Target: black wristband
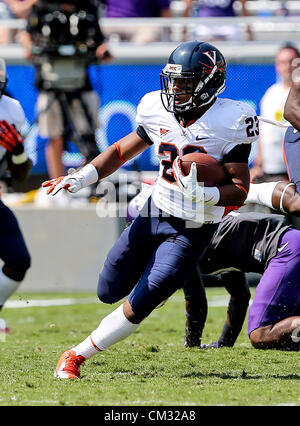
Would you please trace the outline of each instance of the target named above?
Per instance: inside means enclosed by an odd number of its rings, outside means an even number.
[[[19,155],[23,153],[24,151],[24,145],[20,143],[16,143],[18,144],[14,147],[13,146],[12,154],[15,155]]]

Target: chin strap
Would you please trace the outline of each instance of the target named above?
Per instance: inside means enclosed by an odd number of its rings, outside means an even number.
[[[290,127],[290,124],[281,123],[281,122],[274,120],[272,120],[268,118],[260,116],[256,117],[261,121],[274,125],[279,127],[286,128]]]

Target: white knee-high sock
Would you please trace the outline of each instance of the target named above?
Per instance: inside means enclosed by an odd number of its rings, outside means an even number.
[[[89,337],[87,337],[82,343],[71,349],[76,352],[76,355],[82,355],[86,360],[101,351],[104,351],[114,344],[124,339],[134,332],[138,328],[139,324],[132,324],[125,316],[123,310],[123,304],[114,311],[108,315],[102,320],[97,329],[94,330]]]
[[[265,182],[267,183],[253,184],[251,182],[247,198],[245,202],[246,204],[251,203],[255,203],[260,204],[266,206],[270,208],[273,208],[272,201],[272,195],[276,186],[279,182]]]
[[[4,274],[2,270],[0,270],[0,306],[3,306],[6,301],[16,290],[19,286],[21,282],[20,281],[16,281],[8,277]]]

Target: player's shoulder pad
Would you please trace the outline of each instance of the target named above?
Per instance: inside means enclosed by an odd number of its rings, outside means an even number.
[[[143,96],[139,103],[137,107],[137,120],[139,124],[143,124],[143,120],[148,119],[151,117],[155,117],[157,114],[161,114],[161,110],[163,107],[161,100],[160,94],[160,90],[156,90],[158,91],[153,91],[149,92]]]
[[[259,122],[254,107],[248,103],[241,101],[226,99],[219,99],[219,105],[218,118],[222,117],[224,136],[226,139],[238,144],[245,143],[252,143],[258,139],[259,131]]]

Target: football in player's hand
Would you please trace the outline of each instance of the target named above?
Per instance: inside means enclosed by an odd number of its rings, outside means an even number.
[[[184,176],[189,175],[191,165],[194,161],[196,163],[197,171],[197,178],[198,182],[204,182],[204,185],[209,187],[214,186],[220,186],[224,184],[226,180],[226,176],[224,168],[222,164],[214,158],[209,155],[205,153],[191,153],[185,155],[179,159],[179,165]]]

